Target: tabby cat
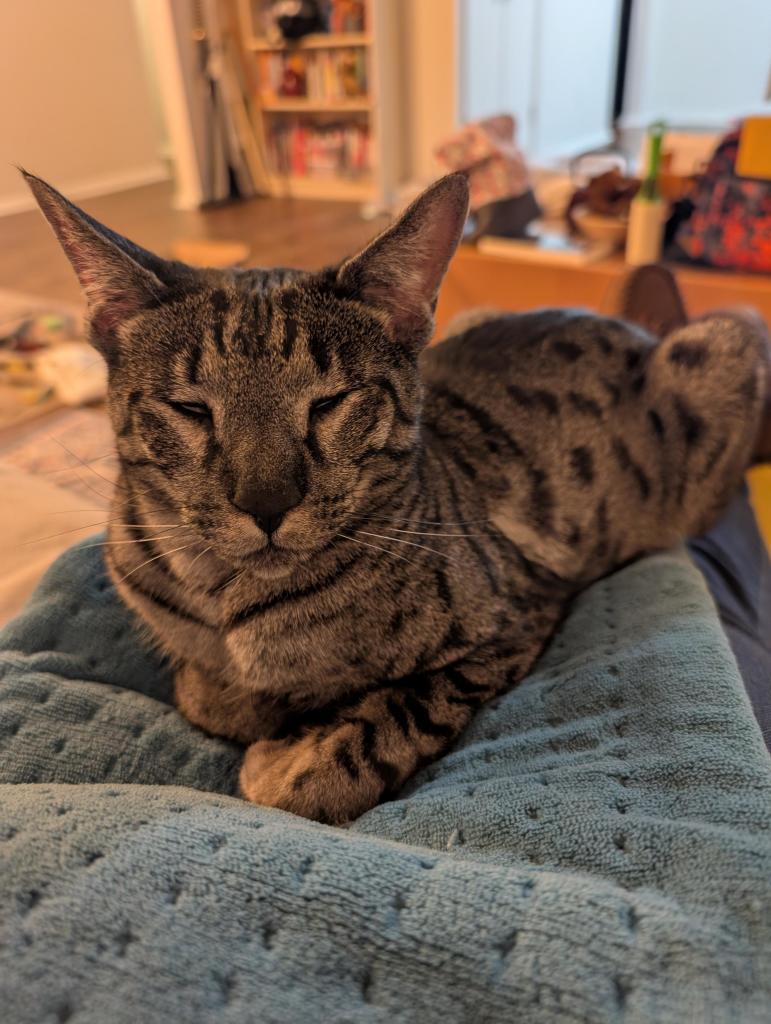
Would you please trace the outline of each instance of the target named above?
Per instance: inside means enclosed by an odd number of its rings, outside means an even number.
[[[739,321],[720,318],[677,329],[660,343],[641,328],[586,313],[556,309],[474,320],[439,345],[428,349],[437,292],[467,215],[467,182],[461,174],[445,177],[422,194],[397,221],[357,255],[318,274],[293,270],[199,270],[161,259],[103,227],[41,180],[26,178],[73,265],[89,302],[91,338],[109,367],[109,406],[120,466],[105,555],[114,585],[176,667],[176,698],[182,714],[207,731],[246,744],[239,786],[247,799],[331,823],[346,822],[398,790],[412,774],[452,745],[479,706],[527,674],[578,590],[641,553],[673,544],[710,524],[749,461],[765,390],[766,364],[761,340]]]

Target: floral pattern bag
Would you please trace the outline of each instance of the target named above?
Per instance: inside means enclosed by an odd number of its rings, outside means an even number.
[[[724,269],[771,273],[771,180],[737,176],[735,167],[740,135],[739,129],[726,136],[719,144],[704,173],[698,181],[691,199],[693,206],[693,213],[679,228],[675,237],[676,246],[682,256],[701,263]]]

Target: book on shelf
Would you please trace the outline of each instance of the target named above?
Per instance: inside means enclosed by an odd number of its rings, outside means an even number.
[[[282,99],[304,99],[330,102],[367,97],[366,52],[362,46],[338,50],[307,51],[288,53],[280,52],[261,55],[259,62],[259,80],[260,98],[263,103],[272,103]]]
[[[322,5],[327,31],[334,34],[361,33],[365,31],[366,23],[366,0],[327,0]],[[271,0],[252,0],[253,10],[253,24],[267,39],[276,38],[277,28]]]
[[[331,0],[329,12],[329,28],[330,32],[338,34],[353,32],[365,32],[366,8],[365,0]]]
[[[369,130],[367,125],[354,122],[326,124],[297,120],[272,126],[267,135],[267,146],[270,161],[277,174],[298,177],[359,177],[370,171],[369,144]]]

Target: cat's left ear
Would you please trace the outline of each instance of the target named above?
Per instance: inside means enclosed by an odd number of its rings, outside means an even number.
[[[433,315],[440,286],[450,260],[459,242],[468,210],[469,190],[466,176],[460,172],[446,176],[432,185],[411,204],[395,224],[389,227],[361,252],[342,264],[337,273],[338,284],[347,292],[385,314],[396,337],[419,344],[428,340],[433,324]]]
[[[99,223],[41,179],[21,171],[42,211],[55,233],[77,276],[88,301],[92,340],[99,350],[107,352],[114,340],[118,327],[152,302],[163,298],[174,265],[148,252]]]

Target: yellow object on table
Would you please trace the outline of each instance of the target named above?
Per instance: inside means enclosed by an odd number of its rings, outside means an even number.
[[[746,118],[742,124],[736,161],[736,174],[742,177],[757,178],[771,180],[771,116],[756,116]]]
[[[758,522],[759,526],[769,552],[771,552],[771,465],[764,464],[752,467],[748,473],[748,481],[750,489],[751,500]]]

